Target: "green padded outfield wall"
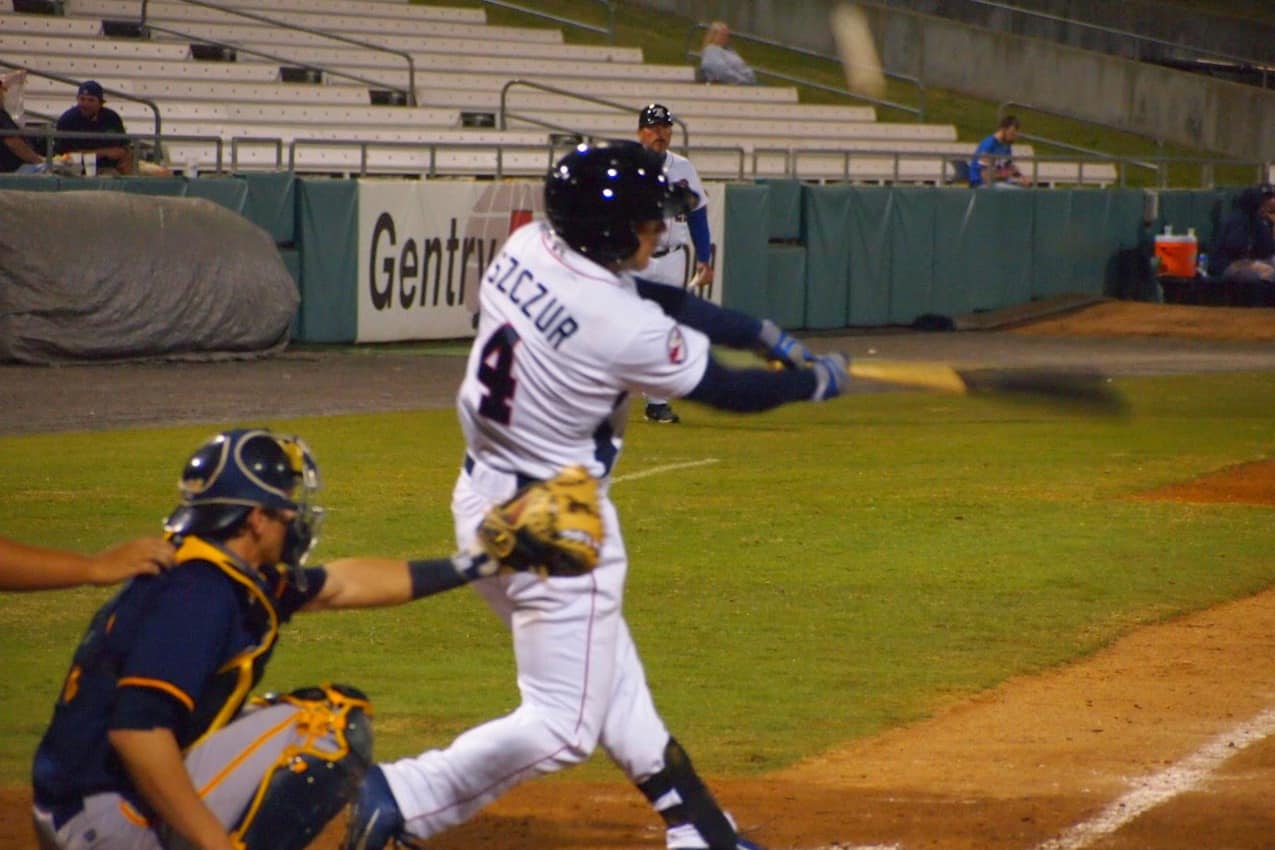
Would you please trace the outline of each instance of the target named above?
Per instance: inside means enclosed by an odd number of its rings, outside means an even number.
[[[724,237],[725,275],[727,279],[723,289],[723,306],[757,316],[769,315],[767,300],[767,253],[770,220],[768,187],[764,185],[728,184],[726,188]],[[805,288],[803,281],[794,288]]]
[[[991,191],[933,187],[799,186],[802,201],[799,218],[788,211],[793,188],[772,182],[755,185],[730,185],[727,190],[725,305],[809,329],[909,324],[926,313],[952,316],[1003,307],[1068,292],[1103,294],[1112,258],[1122,249],[1137,247],[1144,238],[1144,192],[1135,189]],[[804,286],[784,285],[804,265]],[[799,220],[799,239],[791,239],[793,222]]]
[[[356,340],[357,330],[358,194],[358,180],[304,179],[297,188],[297,218],[298,246],[301,256],[301,306],[297,323],[297,338],[304,342],[347,343]]]

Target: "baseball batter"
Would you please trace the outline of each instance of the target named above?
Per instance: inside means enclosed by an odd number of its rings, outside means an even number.
[[[192,454],[181,475],[182,500],[164,526],[177,545],[176,565],[161,574],[137,577],[95,614],[76,652],[33,764],[34,820],[41,850],[159,850],[181,846],[213,850],[302,850],[353,796],[371,760],[370,703],[356,689],[340,686],[306,688],[244,706],[271,657],[282,625],[296,612],[397,604],[461,585],[494,567],[482,554],[418,561],[348,557],[320,567],[301,567],[313,542],[321,512],[310,500],[318,485],[318,469],[303,442],[261,429],[240,429],[217,435]]]
[[[647,267],[639,271],[643,280],[685,288],[691,281],[697,287],[708,287],[713,283],[712,247],[707,208],[708,200],[697,171],[689,159],[669,150],[673,131],[674,117],[666,106],[653,103],[641,109],[638,119],[638,141],[647,149],[662,157],[664,172],[670,184],[687,188],[699,198],[690,213],[667,218],[665,229]],[[645,418],[651,422],[674,424],[680,420],[666,398],[647,396]],[[694,275],[688,280],[688,272],[694,260]]]
[[[545,179],[546,222],[532,222],[512,234],[481,280],[479,326],[457,402],[467,448],[452,499],[456,533],[462,548],[471,544],[480,516],[526,482],[546,477],[559,467],[578,463],[598,477],[604,533],[597,569],[578,577],[497,576],[474,585],[511,628],[522,704],[512,713],[464,732],[447,749],[431,750],[369,771],[351,817],[346,850],[377,850],[393,840],[427,838],[464,821],[523,780],[580,763],[600,744],[664,818],[668,848],[753,849],[712,797],[656,710],[622,607],[628,561],[618,515],[606,491],[622,446],[629,403],[636,393],[691,398],[728,411],[763,411],[787,402],[831,399],[849,380],[840,354],[814,358],[809,368],[730,370],[710,356],[711,342],[758,349],[801,366],[810,354],[773,324],[717,307],[678,288],[634,280],[661,243],[667,219],[688,214],[698,202],[689,188],[669,184],[660,156],[631,141],[582,145],[562,159]]]

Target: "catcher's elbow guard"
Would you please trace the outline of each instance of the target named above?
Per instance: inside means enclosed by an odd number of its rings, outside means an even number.
[[[360,782],[373,760],[369,700],[358,690],[344,685],[325,685],[271,698],[269,703],[295,705],[293,743],[284,749],[275,763],[267,770],[249,804],[231,835],[244,850],[303,850],[357,793]]]

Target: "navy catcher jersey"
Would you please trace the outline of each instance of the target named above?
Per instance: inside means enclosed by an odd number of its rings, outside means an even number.
[[[308,570],[308,591],[301,594],[280,569],[268,568],[255,578],[238,568],[227,551],[195,537],[187,537],[177,552],[177,566],[163,574],[134,579],[96,613],[77,649],[50,724],[36,752],[33,773],[35,802],[50,808],[75,802],[87,795],[103,791],[119,791],[142,812],[146,811],[108,740],[110,730],[170,727],[183,751],[232,720],[263,673],[278,638],[278,627],[321,590],[326,573],[320,568]]]

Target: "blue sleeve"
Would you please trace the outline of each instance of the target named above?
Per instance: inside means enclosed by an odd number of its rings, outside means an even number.
[[[301,591],[289,576],[278,584],[281,589],[276,592],[276,609],[281,623],[288,623],[294,613],[317,596],[322,590],[326,582],[327,574],[323,566],[305,567],[306,587],[305,591]]]
[[[982,177],[982,167],[981,156],[992,152],[992,148],[995,141],[994,136],[988,136],[980,142],[976,148],[969,165],[970,175],[970,186],[978,186],[983,182]]]
[[[811,400],[816,390],[817,379],[813,369],[800,369],[774,371],[762,369],[727,369],[710,356],[704,375],[699,383],[685,398],[706,404],[717,409],[740,413],[764,412],[786,403]]]
[[[233,587],[212,569],[181,567],[165,576],[165,585],[148,600],[148,608],[119,671],[118,696],[111,720],[112,728],[150,728],[173,725],[185,719],[226,656],[230,625],[241,615]]]
[[[713,344],[748,350],[757,344],[761,328],[760,321],[744,313],[720,307],[681,288],[636,278],[638,295],[658,304],[666,315],[687,326],[704,333]]]
[[[710,229],[708,222],[708,212],[705,206],[690,212],[687,219],[690,233],[694,247],[697,261],[707,263],[711,261],[711,253],[712,249]]]

